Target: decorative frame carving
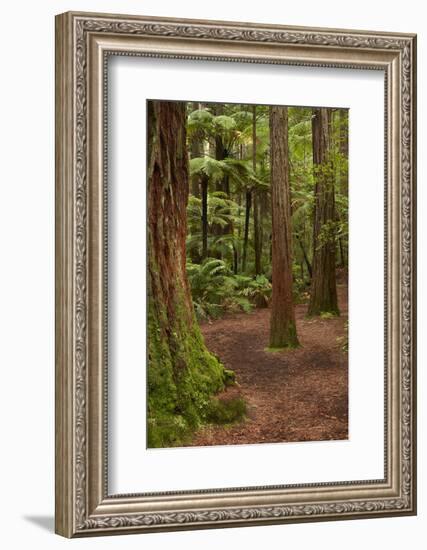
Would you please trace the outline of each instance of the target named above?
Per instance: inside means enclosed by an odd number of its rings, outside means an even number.
[[[415,276],[415,186],[416,36],[409,34],[301,28],[226,22],[200,21],[69,12],[56,17],[56,410],[56,532],[66,537],[153,531],[416,514],[415,338],[416,281]],[[308,484],[291,486],[108,496],[106,480],[106,400],[104,286],[105,240],[104,211],[106,138],[105,134],[106,58],[110,54],[264,63],[279,63],[328,67],[367,68],[385,72],[386,169],[387,297],[385,479],[359,482]]]

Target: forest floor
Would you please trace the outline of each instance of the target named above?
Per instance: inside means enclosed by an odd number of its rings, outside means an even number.
[[[295,311],[298,336],[301,348],[274,352],[265,351],[268,345],[270,309],[257,309],[250,313],[238,314],[203,324],[201,328],[208,348],[220,358],[225,367],[234,371],[238,385],[228,388],[217,397],[225,400],[243,397],[247,404],[247,414],[244,422],[223,426],[208,425],[196,433],[190,445],[198,446],[301,441],[339,440],[348,439],[348,354],[342,350],[342,339],[346,332],[345,326],[348,316],[347,286],[341,281],[338,285],[338,297],[341,316],[333,318],[306,318],[307,304],[296,305]]]

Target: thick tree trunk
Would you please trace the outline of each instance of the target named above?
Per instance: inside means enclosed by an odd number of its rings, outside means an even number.
[[[272,302],[270,328],[270,348],[298,347],[292,292],[293,280],[292,272],[291,233],[291,217],[289,175],[288,134],[288,112],[286,107],[270,107],[270,134],[271,168],[272,220]]]
[[[337,298],[336,279],[336,244],[333,228],[336,220],[335,207],[334,173],[332,168],[331,147],[330,110],[323,108],[314,110],[312,121],[313,145],[313,160],[315,180],[315,198],[313,244],[313,270],[310,300],[308,310],[308,315],[319,315],[323,313],[339,314]]]
[[[148,295],[148,444],[151,448],[176,444],[187,430],[201,423],[209,396],[223,387],[224,369],[217,359],[207,351],[194,314],[189,286],[186,274],[186,251],[185,247],[187,230],[186,211],[189,188],[188,161],[186,146],[186,108],[184,102],[150,101],[148,107],[148,269],[147,277]]]
[[[257,275],[261,274],[262,269],[261,262],[261,256],[262,252],[261,247],[260,223],[259,212],[259,200],[257,191],[253,191],[253,209],[254,231],[254,244],[255,266],[255,274]],[[252,138],[253,148],[252,152],[253,162],[253,170],[255,177],[257,172],[257,140],[256,117],[256,104],[252,108]]]

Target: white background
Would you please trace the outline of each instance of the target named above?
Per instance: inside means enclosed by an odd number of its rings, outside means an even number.
[[[149,548],[155,550],[171,546],[180,549],[243,547],[248,548],[271,547],[337,549],[381,548],[393,550],[403,548],[423,549],[427,520],[425,513],[426,479],[424,472],[426,405],[419,398],[419,516],[414,517],[161,534],[66,541],[52,534],[54,483],[54,410],[53,406],[54,324],[53,304],[54,270],[54,223],[54,14],[70,9],[185,17],[239,20],[259,22],[419,32],[419,65],[418,82],[420,99],[426,93],[422,2],[414,0],[399,2],[382,0],[347,3],[329,0],[282,3],[270,0],[251,4],[243,0],[217,0],[213,2],[159,0],[142,2],[89,0],[70,2],[61,1],[38,3],[15,0],[2,6],[2,39],[1,136],[2,191],[0,204],[1,272],[1,330],[2,340],[0,402],[2,447],[0,475],[2,534],[2,547],[9,549],[31,548],[52,549],[68,547],[89,548]],[[425,225],[423,213],[427,206],[424,188],[425,166],[421,153],[427,148],[425,140],[427,121],[424,105],[420,101],[419,110],[419,282],[419,394],[425,394],[425,314],[427,303],[422,281],[425,276]]]
[[[384,73],[379,71],[358,71],[234,63],[205,63],[197,61],[117,57],[110,60],[109,75],[109,316],[109,440],[109,494],[175,490],[270,485],[353,480],[382,479],[384,458],[383,436],[384,354],[383,248],[384,238]],[[349,150],[350,258],[349,297],[350,326],[349,343],[349,440],[171,449],[146,449],[143,427],[146,422],[146,382],[145,317],[146,297],[145,202],[146,161],[145,156],[146,98],[326,106],[349,108],[350,129]],[[366,316],[366,303],[370,311]]]

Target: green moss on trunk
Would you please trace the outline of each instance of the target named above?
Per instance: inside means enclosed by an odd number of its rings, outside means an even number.
[[[196,322],[189,328],[178,317],[168,334],[160,328],[152,311],[149,314],[149,324],[148,345],[149,355],[148,378],[148,447],[164,447],[182,444],[190,437],[191,433],[205,422],[210,409],[211,396],[223,389],[227,381],[227,372],[217,358],[208,351]]]
[[[186,261],[185,245],[187,229],[186,210],[189,190],[188,159],[186,148],[186,110],[184,102],[150,101],[148,107],[148,319],[148,447],[164,447],[183,444],[192,432],[206,420],[212,395],[221,390],[230,376],[217,358],[208,351],[195,318],[185,267]]]

